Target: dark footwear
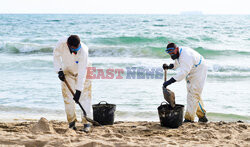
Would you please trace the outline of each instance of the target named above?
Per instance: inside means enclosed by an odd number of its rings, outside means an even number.
[[[84,127],[82,131],[86,132],[86,133],[90,132],[91,126],[90,124],[84,124]]]
[[[188,122],[192,123],[195,122],[190,120],[185,119],[183,122],[184,123],[190,123]]]
[[[75,130],[77,130],[75,126],[75,121],[74,121],[70,123],[69,124],[69,128]]]
[[[208,118],[207,120],[206,116],[205,116],[201,118],[199,118],[198,122],[204,122],[204,123],[208,122]]]

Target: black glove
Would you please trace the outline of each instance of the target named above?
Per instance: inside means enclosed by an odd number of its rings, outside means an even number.
[[[167,65],[166,62],[164,65],[163,63],[163,67],[164,71],[166,69],[172,69],[174,66],[174,64]]]
[[[165,62],[162,67],[164,71],[165,70],[168,69],[168,66]]]
[[[62,81],[66,80],[65,79],[65,76],[63,71],[59,71],[58,74],[59,79]]]
[[[169,69],[173,69],[174,68],[174,64],[170,64],[167,68]]]
[[[79,99],[81,94],[81,91],[77,90],[76,91],[76,92],[73,99],[74,99],[76,103],[79,103]]]
[[[169,85],[177,81],[172,77],[170,80],[166,81],[163,83],[163,87],[165,88]]]

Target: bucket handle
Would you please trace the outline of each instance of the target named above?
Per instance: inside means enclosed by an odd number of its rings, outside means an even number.
[[[103,102],[107,104],[109,104],[105,101],[101,101],[97,104],[99,105]]]
[[[163,103],[168,104],[168,103],[164,101],[160,104],[162,105]]]

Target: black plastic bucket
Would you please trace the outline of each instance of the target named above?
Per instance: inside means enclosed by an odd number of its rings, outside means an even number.
[[[160,106],[158,108],[158,112],[160,120],[161,126],[173,128],[177,128],[182,125],[183,119],[184,105],[176,104],[174,108],[171,107],[170,104],[165,103],[167,102],[162,102]],[[164,103],[166,104],[163,104]]]
[[[112,104],[108,104],[106,101],[102,101],[97,104],[92,105],[93,109],[93,119],[102,125],[113,125],[114,121],[114,113],[116,109],[116,105]],[[102,102],[106,104],[101,104]]]

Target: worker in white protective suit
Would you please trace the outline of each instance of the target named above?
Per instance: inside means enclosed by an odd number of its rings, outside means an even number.
[[[71,35],[70,37],[62,39],[57,44],[53,52],[54,58],[54,68],[58,76],[61,81],[62,94],[64,99],[65,109],[67,115],[67,119],[69,124],[69,128],[76,130],[75,123],[77,121],[76,116],[75,107],[75,103],[81,103],[88,116],[91,116],[91,83],[90,79],[86,79],[87,68],[88,64],[88,47],[84,43],[80,42],[80,38],[76,35]],[[82,122],[84,125],[83,131],[88,132],[90,131],[90,125],[87,121],[82,114]],[[66,79],[70,86],[75,92],[74,97],[70,92],[64,81]]]
[[[163,64],[163,69],[174,69],[179,68],[179,72],[174,76],[163,84],[165,88],[169,85],[177,81],[178,82],[186,78],[187,88],[187,103],[186,112],[184,118],[185,118],[184,122],[194,122],[195,114],[199,117],[199,122],[207,122],[208,120],[206,117],[206,113],[201,97],[202,92],[205,82],[207,75],[207,66],[204,57],[194,50],[190,48],[186,47],[178,47],[173,43],[169,43],[165,51],[168,53],[175,62],[174,64],[166,65],[168,64]]]

